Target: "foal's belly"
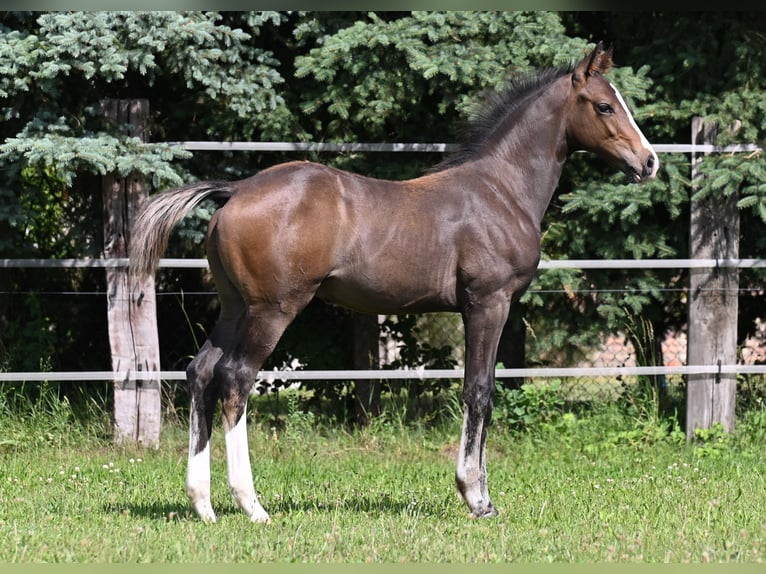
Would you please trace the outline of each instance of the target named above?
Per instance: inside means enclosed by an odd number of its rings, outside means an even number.
[[[376,281],[372,277],[365,280],[337,276],[326,279],[321,285],[316,294],[321,299],[359,312],[375,314],[391,314],[448,311],[457,310],[454,291],[454,281],[439,285],[424,285],[416,281],[405,284],[392,284],[386,281]]]

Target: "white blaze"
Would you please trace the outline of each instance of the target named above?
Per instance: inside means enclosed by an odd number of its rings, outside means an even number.
[[[638,132],[641,141],[644,148],[652,154],[654,161],[651,176],[655,176],[659,168],[659,160],[657,155],[653,148],[637,125],[629,109],[620,93],[613,84],[609,83],[614,92],[616,97],[626,114],[632,127]]]

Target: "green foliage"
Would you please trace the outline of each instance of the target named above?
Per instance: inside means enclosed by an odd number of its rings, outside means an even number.
[[[62,391],[61,384],[43,382],[39,384],[30,385],[22,383],[4,384],[0,389],[0,423],[4,430],[0,442],[0,456],[6,450],[31,449],[43,447],[64,448],[83,440],[102,439],[104,431],[109,428],[109,419],[102,405],[92,401],[84,404],[73,405]]]
[[[318,86],[303,99],[302,112],[314,115],[325,110],[328,118],[322,127],[325,133],[341,140],[364,141],[369,138],[399,141],[444,141],[446,133],[454,136],[454,126],[432,121],[435,114],[453,122],[459,116],[466,117],[471,103],[482,89],[500,87],[510,73],[537,67],[564,64],[580,56],[585,46],[583,41],[566,37],[558,17],[550,12],[414,12],[405,16],[390,17],[384,14],[370,13],[332,34],[326,34],[323,26],[316,21],[296,27],[296,36],[304,42],[314,38],[318,45],[296,59],[296,77],[301,78],[311,77]],[[423,104],[429,107],[428,117],[423,115]]]
[[[427,331],[435,316],[400,315],[387,317],[380,327],[381,338],[397,348],[397,357],[386,365],[385,369],[451,369],[458,365],[452,344],[462,344],[462,335],[450,340],[448,344],[439,344],[440,335]],[[411,412],[420,409],[424,399],[428,397],[432,399],[450,388],[452,384],[449,379],[421,379],[417,380],[393,380],[385,382],[385,388],[395,394],[407,392]],[[459,315],[453,313],[452,317],[460,321]]]
[[[183,181],[171,166],[171,162],[191,156],[190,152],[164,144],[145,144],[136,138],[122,139],[107,135],[81,135],[73,137],[50,133],[55,130],[50,126],[45,126],[47,134],[38,136],[25,133],[15,138],[9,138],[0,147],[0,161],[11,162],[24,161],[29,167],[37,167],[40,171],[55,170],[67,185],[72,185],[74,178],[79,171],[86,170],[103,176],[115,172],[124,178],[134,173],[145,174],[151,177],[151,182],[156,188],[171,184],[179,185]]]
[[[113,171],[123,176],[142,174],[156,189],[188,180],[190,153],[165,143],[141,143],[126,126],[110,124],[103,116],[101,101],[107,98],[148,98],[151,106],[147,137],[159,141],[230,137],[239,129],[244,139],[253,135],[255,129],[282,124],[284,101],[278,90],[283,83],[277,58],[257,40],[263,30],[279,26],[290,17],[285,13],[147,12],[5,12],[0,15],[0,131],[0,254],[15,257],[96,257],[104,250],[100,176]],[[5,367],[37,370],[42,360],[53,369],[108,369],[110,364],[104,318],[91,309],[83,314],[84,297],[73,305],[61,305],[60,295],[28,295],[21,306],[18,295],[5,296],[7,292],[38,290],[44,292],[103,291],[103,274],[57,272],[46,274],[14,269],[0,278],[0,343]],[[203,234],[190,233],[193,246],[198,248]],[[88,303],[99,306],[99,300],[91,296]]]
[[[766,158],[759,153],[746,154],[745,153],[707,156],[700,165],[700,172],[703,176],[701,183],[692,199],[697,200],[709,197],[725,197],[734,194],[738,194],[737,206],[741,209],[751,209],[755,212],[762,222],[766,222]]]
[[[284,424],[284,436],[289,440],[300,442],[306,436],[316,431],[316,418],[314,414],[311,410],[305,409],[301,403],[301,397],[299,392],[295,391],[288,391],[284,393],[286,400],[286,412]]]
[[[256,48],[251,41],[257,30],[250,32],[220,23],[222,16],[214,12],[120,12],[66,13],[43,13],[36,19],[34,32],[8,31],[0,36],[0,52],[3,62],[0,66],[0,113],[22,126],[14,137],[8,137],[0,152],[0,160],[56,169],[69,185],[77,171],[86,170],[101,174],[117,170],[123,176],[135,171],[151,177],[155,186],[180,183],[176,160],[191,155],[167,145],[143,144],[123,133],[110,133],[101,121],[98,100],[107,97],[141,97],[173,82],[190,92],[183,99],[206,100],[207,115],[220,117],[223,112],[250,120],[284,103],[275,88],[284,81],[275,67],[278,63],[269,51]],[[260,26],[269,21],[279,24],[286,16],[272,13],[246,19],[249,26]],[[161,112],[163,104],[161,95],[158,103]]]
[[[699,457],[721,457],[729,449],[732,439],[730,434],[726,431],[721,423],[715,423],[709,428],[704,429],[700,428],[694,430],[694,437],[697,442],[696,452]]]
[[[427,369],[448,369],[456,366],[452,347],[448,345],[435,346],[431,344],[435,337],[426,338],[422,336],[422,332],[427,325],[423,319],[416,315],[389,316],[380,326],[381,336],[393,341],[398,351],[398,356],[387,367],[393,369],[416,368],[423,367]]]
[[[495,395],[495,407],[493,413],[494,420],[504,429],[508,429],[513,431],[538,432],[542,429],[549,428],[563,418],[567,422],[571,422],[575,415],[571,413],[565,413],[565,401],[561,386],[561,381],[557,379],[542,383],[526,383],[517,389],[510,389],[498,384]]]
[[[32,295],[27,295],[20,301],[25,310],[24,320],[9,320],[4,326],[3,339],[5,343],[0,349],[0,370],[25,372],[50,371],[57,354],[55,340],[51,335],[51,321],[43,308],[39,299]]]
[[[384,141],[452,142],[484,91],[501,86],[510,74],[538,67],[563,65],[578,59],[598,38],[614,43],[617,66],[609,73],[650,142],[688,142],[691,118],[697,114],[720,125],[719,145],[766,142],[766,19],[762,13],[575,12],[190,12],[2,12],[0,18],[0,251],[4,256],[59,257],[98,256],[102,249],[101,174],[141,172],[155,188],[195,179],[244,177],[281,160],[305,157],[393,180],[415,176],[440,158],[425,154],[362,154],[188,153],[164,142],[191,140]],[[688,155],[662,154],[658,180],[631,186],[589,155],[577,154],[569,162],[542,229],[544,259],[686,257],[691,186]],[[646,318],[658,334],[685,323],[685,271],[636,271],[550,270],[539,273],[519,308],[531,336],[527,337],[528,363],[570,362],[607,332],[624,330],[634,316]],[[0,349],[6,349],[6,362],[60,366],[59,358],[108,369],[104,326],[86,312],[43,295],[29,302],[0,296]],[[696,197],[737,194],[742,217],[742,257],[762,257],[766,242],[760,230],[766,218],[766,165],[762,154],[712,154],[700,165],[705,176]],[[349,367],[353,333],[345,312],[316,304],[286,335],[268,368],[299,358],[309,368]],[[1,291],[102,291],[103,277],[71,273],[64,277],[15,271],[0,278]],[[108,125],[99,104],[105,98],[149,98],[151,115],[147,143],[140,143],[125,126]],[[448,365],[450,355],[442,344],[414,338],[416,323],[402,323],[395,335],[405,344],[406,364]],[[203,256],[201,242],[214,205],[206,204],[180,226],[168,251],[173,256]],[[203,279],[168,271],[157,279],[160,290],[206,291],[213,287]],[[196,303],[189,315],[209,329],[218,312],[212,303]],[[744,325],[763,310],[755,299],[740,306]],[[178,317],[160,307],[161,330],[175,328]],[[317,385],[318,394],[347,393],[347,385]],[[13,343],[13,357],[8,360],[11,334],[32,339]],[[763,274],[742,272],[758,288]],[[177,356],[190,354],[192,340]]]
[[[562,16],[570,32],[583,34],[588,30],[608,30],[618,61],[640,67],[631,75],[627,66],[620,66],[609,75],[632,106],[636,119],[651,142],[688,142],[692,117],[701,116],[720,125],[718,145],[764,142],[766,131],[763,109],[764,95],[763,18],[762,14],[705,13],[693,17],[657,11],[651,15],[600,13]],[[660,154],[661,168],[657,180],[639,185],[621,185],[618,176],[607,177],[586,158],[572,157],[562,179],[559,195],[547,217],[542,251],[549,258],[626,258],[687,257],[688,209],[691,192],[689,157],[679,154]],[[599,325],[600,330],[622,331],[629,319],[625,312],[649,318],[658,333],[684,325],[686,272],[670,273],[655,271],[607,273],[591,271],[571,273],[564,284],[571,294],[560,302],[534,295],[537,284],[545,291],[557,283],[542,272],[526,301],[531,306],[527,319],[538,333],[544,328],[564,331],[551,346],[545,338],[534,339],[533,354],[566,345],[577,347],[584,336],[579,328],[573,336],[565,335],[575,325]],[[739,194],[743,236],[753,240],[742,244],[743,256],[760,256],[763,246],[757,229],[766,214],[764,199],[764,166],[761,154],[713,154],[703,160],[701,188],[694,190],[695,198]]]

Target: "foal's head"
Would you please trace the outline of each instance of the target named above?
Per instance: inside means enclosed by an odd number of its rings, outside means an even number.
[[[635,182],[655,176],[659,167],[659,161],[655,152],[636,124],[621,95],[603,76],[612,66],[612,48],[605,50],[600,42],[592,53],[576,66],[572,74],[572,94],[567,125],[567,135],[571,151],[582,149],[594,152],[625,173]]]

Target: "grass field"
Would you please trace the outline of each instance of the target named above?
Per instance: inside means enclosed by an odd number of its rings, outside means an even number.
[[[272,525],[252,525],[234,506],[227,491],[221,433],[213,435],[213,501],[219,517],[218,524],[202,524],[189,512],[184,489],[187,431],[181,423],[166,423],[159,450],[114,447],[102,434],[104,421],[84,425],[73,420],[66,404],[48,406],[29,409],[22,416],[4,409],[0,420],[0,562],[601,562],[762,562],[766,556],[766,480],[762,416],[743,422],[734,438],[713,431],[699,444],[687,445],[678,432],[607,409],[587,415],[564,415],[536,430],[511,432],[496,424],[490,431],[488,460],[493,498],[501,513],[495,520],[472,520],[455,494],[453,475],[459,423],[454,420],[429,428],[388,416],[365,429],[352,431],[315,424],[310,416],[293,412],[278,431],[265,424],[250,424],[251,451],[257,490],[272,519]]]

